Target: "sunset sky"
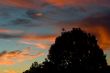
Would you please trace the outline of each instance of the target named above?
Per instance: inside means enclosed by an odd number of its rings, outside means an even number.
[[[0,73],[21,73],[29,68],[33,62],[37,61],[40,63],[43,61],[48,53],[48,50],[52,43],[54,43],[55,38],[61,34],[62,28],[65,28],[66,30],[70,30],[74,27],[81,27],[84,31],[89,32],[97,36],[98,43],[103,50],[106,55],[107,61],[107,62],[110,66],[110,0],[0,0]]]

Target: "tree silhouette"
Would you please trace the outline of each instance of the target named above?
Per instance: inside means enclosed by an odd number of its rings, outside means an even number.
[[[61,35],[62,36],[57,37],[55,42],[51,47],[49,51],[49,53],[47,57],[47,59],[45,59],[45,61],[41,64],[36,63],[38,62],[33,63],[30,69],[24,72],[25,73],[39,73],[50,72],[48,73],[57,72],[69,73],[78,72],[101,72],[105,73],[109,71],[110,73],[110,67],[108,66],[107,65],[106,58],[105,60],[106,56],[104,54],[102,49],[98,46],[97,41],[94,35],[92,35],[89,33],[87,33],[83,31],[79,28],[74,28],[70,31],[63,31]]]

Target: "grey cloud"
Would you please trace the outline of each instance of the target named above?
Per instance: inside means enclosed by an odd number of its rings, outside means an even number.
[[[12,34],[6,34],[0,33],[0,39],[8,39],[19,38],[23,35],[21,34],[14,34],[16,35]]]

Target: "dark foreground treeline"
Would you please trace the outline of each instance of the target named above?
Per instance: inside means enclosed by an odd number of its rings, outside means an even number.
[[[61,72],[59,73],[76,73],[81,72],[81,73],[85,72],[90,73],[110,73],[110,68],[107,64],[106,60],[106,56],[104,54],[102,49],[98,46],[97,41],[94,35],[92,35],[89,33],[87,33],[78,28],[74,28],[70,31],[63,31],[61,35],[62,36],[57,37],[55,42],[56,43],[52,45],[49,51],[49,53],[47,57],[47,59],[45,59],[45,61],[41,64],[36,63],[38,62],[33,63],[29,70],[27,70],[24,72],[23,73],[52,73],[56,72],[55,73]]]

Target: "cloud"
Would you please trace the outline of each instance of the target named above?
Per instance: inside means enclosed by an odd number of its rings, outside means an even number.
[[[82,5],[80,6],[85,5],[93,4],[106,6],[110,6],[109,4],[110,2],[109,0],[82,0],[84,1],[80,0],[68,0],[70,1],[64,0],[2,0],[4,1],[0,1],[0,5],[1,4],[9,6],[19,7],[24,8],[29,8],[34,9],[41,8],[41,7],[49,4],[62,7],[63,6],[77,6],[80,5],[78,6]]]
[[[39,4],[38,6],[39,2],[38,0],[37,1],[35,4],[34,0],[2,0],[4,1],[0,1],[0,4],[11,6],[24,8],[29,8],[33,9],[34,8],[35,9],[39,7]],[[37,3],[37,2],[38,2],[38,3]]]
[[[8,29],[0,28],[0,38],[3,39],[16,38],[20,38],[20,37],[24,32],[25,31],[18,30],[14,30]]]
[[[17,30],[12,30],[8,29],[0,28],[0,33],[13,34],[18,34],[23,33],[23,31]]]
[[[20,38],[21,36],[21,34],[10,34],[0,33],[0,39],[11,39]]]
[[[28,10],[26,13],[28,16],[34,19],[39,19],[39,18],[44,16],[44,13],[39,10]]]
[[[57,6],[61,6],[70,5],[68,6],[73,5],[71,6],[80,5],[84,5],[95,4],[102,5],[109,6],[110,1],[108,0],[82,0],[84,1],[80,0],[68,0],[70,1],[64,0],[45,0],[49,3]]]
[[[102,25],[98,26],[100,25],[96,26],[92,26],[91,25],[87,26],[84,26],[85,31],[91,32],[92,34],[96,35],[96,37],[98,41],[98,43],[103,50],[108,49],[110,48],[110,41],[108,40],[110,40],[109,36],[110,38],[110,35],[108,30],[109,29],[103,26],[104,25],[100,26]]]
[[[106,11],[106,9],[104,12],[100,13],[94,13],[93,16],[86,17],[84,20],[85,20],[85,23],[89,23],[94,25],[95,26],[96,25],[97,27],[97,25],[109,26],[110,22],[109,19],[110,21],[110,9]],[[106,25],[104,25],[104,24],[105,24]]]
[[[45,49],[49,49],[49,45],[48,44],[38,43],[35,45],[37,48]]]
[[[24,44],[31,45],[39,49],[41,49],[45,50],[49,49],[49,47],[50,45],[46,43],[41,42],[43,43],[35,42],[35,39],[34,41],[30,40],[32,41],[28,40],[20,40],[19,43]],[[48,41],[50,41],[49,39]]]
[[[78,22],[92,15],[96,14],[100,14],[108,11],[110,12],[110,8],[108,7],[106,7],[95,5],[81,6],[83,7],[77,6],[67,6],[66,8],[66,6],[62,8],[60,8],[56,6],[52,5],[47,5],[49,6],[46,6],[43,8],[39,10],[40,9],[36,10],[29,10],[26,12],[27,16],[33,20],[33,23],[35,19],[35,24],[48,25],[56,25],[60,23],[60,22],[67,23],[74,22]]]
[[[55,39],[57,35],[53,34],[55,35],[47,35],[49,34],[45,35],[40,35],[30,34],[26,34],[28,35],[24,35],[20,38],[22,38],[22,40],[38,40],[36,41],[41,40],[48,40],[53,42]]]
[[[16,39],[25,40],[25,42],[21,41],[24,43],[26,43],[26,41],[46,41],[54,42],[55,39],[57,35],[55,33],[53,34],[46,34],[39,32],[41,33],[34,32],[30,33],[32,32],[28,32],[20,30],[12,30],[8,29],[0,28],[0,39]],[[31,44],[28,42],[27,42],[27,44]],[[53,30],[53,32],[54,32],[54,31]]]
[[[0,55],[0,65],[11,65],[19,63],[25,61],[37,58],[44,55],[44,53],[40,52],[42,53],[36,53],[38,52],[34,50],[29,47],[22,50],[23,51],[17,50],[8,52],[6,51],[1,52]]]
[[[27,19],[17,19],[13,21],[12,22],[17,25],[23,24],[27,24],[27,26],[30,22],[31,25],[31,20]]]
[[[38,35],[30,34],[22,36],[20,40],[17,42],[23,44],[31,45],[39,49],[43,49],[46,50],[50,48],[48,47],[52,46],[50,44],[54,43],[55,39],[57,36],[58,35]]]
[[[12,20],[10,24],[10,26],[16,26],[27,27],[31,28],[29,27],[40,27],[42,25],[37,24],[34,20],[25,18],[18,18],[13,20]],[[7,26],[9,26],[8,24]],[[37,14],[36,13],[36,15],[37,15]],[[6,25],[5,24],[5,26],[6,26]]]
[[[44,8],[38,9],[25,9],[13,7],[0,6],[1,14],[1,16],[4,12],[5,13],[4,15],[0,17],[2,21],[3,20],[4,21],[0,22],[0,25],[6,27],[13,27],[17,26],[26,28],[35,27],[42,25],[54,25],[59,23],[60,22],[71,22],[75,21],[73,22],[79,21],[90,15],[92,15],[92,14],[101,12],[106,11],[104,10],[108,8],[109,10],[109,7],[105,7],[97,5],[93,5],[81,6],[82,7],[78,6],[65,6],[61,8],[53,5],[51,4],[47,4],[49,5],[42,7]],[[36,4],[36,1],[35,2]]]

